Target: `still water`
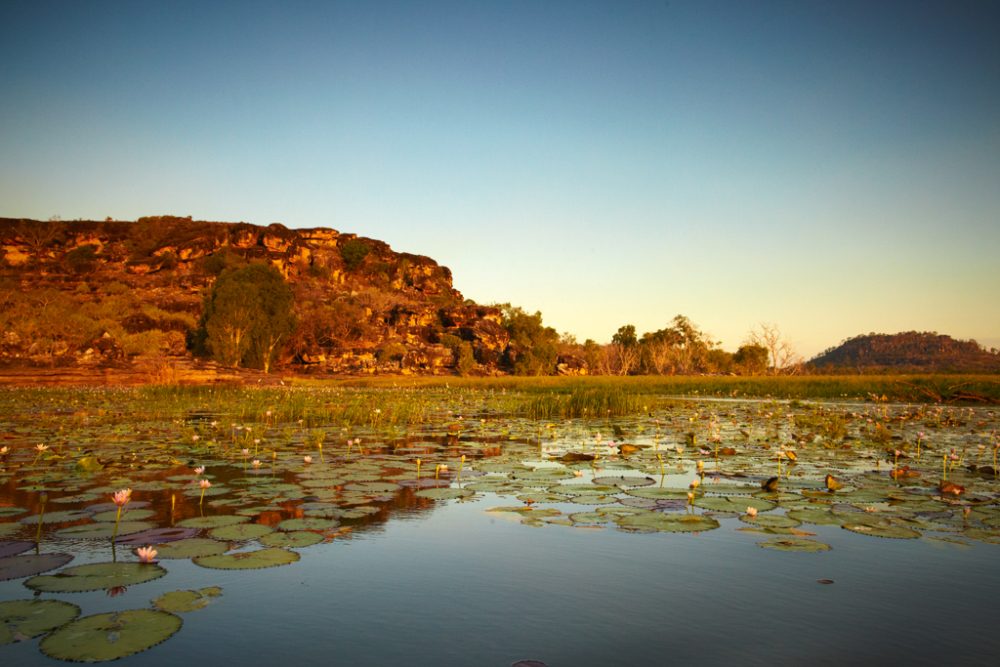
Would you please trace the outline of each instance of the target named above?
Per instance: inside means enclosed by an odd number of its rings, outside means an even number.
[[[1000,588],[998,545],[962,547],[911,540],[871,539],[833,527],[816,527],[817,537],[834,547],[825,553],[776,553],[756,547],[757,537],[723,529],[695,535],[629,534],[610,529],[532,528],[485,514],[490,497],[474,502],[449,501],[420,517],[390,521],[383,530],[301,549],[302,559],[291,566],[243,572],[208,571],[184,560],[165,562],[170,575],[109,598],[104,592],[61,595],[91,613],[149,606],[149,600],[172,589],[222,586],[224,594],[205,609],[185,615],[184,629],[159,647],[124,659],[120,664],[175,665],[191,660],[203,664],[325,664],[329,665],[504,666],[528,657],[558,666],[654,665],[687,662],[715,665],[740,664],[995,664],[1000,645],[994,612]],[[0,648],[4,665],[61,664],[38,653],[36,640]],[[24,599],[26,591],[17,581],[0,583],[0,599]]]

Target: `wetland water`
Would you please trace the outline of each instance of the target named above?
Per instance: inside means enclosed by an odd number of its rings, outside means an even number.
[[[1000,641],[993,630],[995,598],[1000,591],[1000,486],[992,469],[997,415],[986,409],[812,404],[656,402],[641,416],[535,422],[492,408],[491,399],[468,392],[437,394],[404,422],[397,398],[383,392],[338,395],[194,394],[167,400],[137,392],[3,394],[5,455],[0,496],[0,544],[31,543],[25,552],[0,559],[0,611],[0,656],[7,665],[61,664],[41,651],[81,660],[95,652],[142,648],[157,631],[159,644],[124,658],[121,664],[174,665],[180,661],[368,665],[508,665],[525,658],[566,666],[663,664],[687,659],[705,664],[994,664]],[[80,618],[119,612],[94,640],[66,617],[55,629],[31,629],[12,605],[18,600],[50,600],[78,606]],[[129,572],[100,573],[84,584],[71,568],[115,561],[154,579],[130,584]],[[35,576],[17,570],[30,555],[37,553],[71,555],[74,560]],[[128,610],[153,610],[184,624],[133,630]],[[112,549],[113,492],[133,488]],[[147,542],[169,556],[141,566],[128,541]],[[180,608],[165,593],[220,588]],[[941,491],[942,470],[963,492]],[[269,549],[278,559],[232,558]],[[185,557],[181,544],[199,550],[221,556]],[[761,491],[761,482],[778,475],[776,491]],[[834,474],[839,490],[826,490],[825,475]],[[200,479],[212,483],[201,500]]]

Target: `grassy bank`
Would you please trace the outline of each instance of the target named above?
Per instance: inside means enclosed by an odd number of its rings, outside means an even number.
[[[634,395],[698,396],[724,398],[818,399],[827,400],[914,402],[937,403],[951,402],[978,403],[1000,403],[1000,375],[852,375],[848,376],[817,376],[737,377],[733,376],[533,377],[462,378],[452,377],[377,377],[336,381],[338,386],[376,388],[394,387],[417,388],[443,387],[515,392],[553,394],[571,394],[586,391],[618,391]]]

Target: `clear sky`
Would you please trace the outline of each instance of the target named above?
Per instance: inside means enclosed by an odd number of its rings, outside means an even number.
[[[756,322],[775,322],[807,357],[852,335],[928,329],[1000,347],[1000,3],[989,1],[699,1],[315,2],[60,2],[3,0],[0,14],[0,217],[128,219],[156,214],[301,227],[324,226],[384,240],[400,251],[429,255],[453,270],[456,287],[476,302],[510,302],[535,312],[558,330],[604,342],[626,322],[643,332],[662,328],[680,312],[733,351]]]

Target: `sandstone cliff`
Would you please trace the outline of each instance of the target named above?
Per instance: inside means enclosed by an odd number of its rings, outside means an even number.
[[[133,367],[193,361],[186,343],[200,316],[206,292],[223,268],[247,261],[266,261],[280,270],[295,291],[298,328],[286,347],[282,366],[307,373],[452,373],[461,365],[462,371],[480,374],[499,372],[509,340],[498,309],[469,302],[453,287],[451,272],[428,257],[395,252],[384,242],[323,228],[291,230],[277,223],[264,227],[241,223],[209,222],[159,215],[132,222],[112,221],[54,222],[0,218],[0,365],[10,367]]]

